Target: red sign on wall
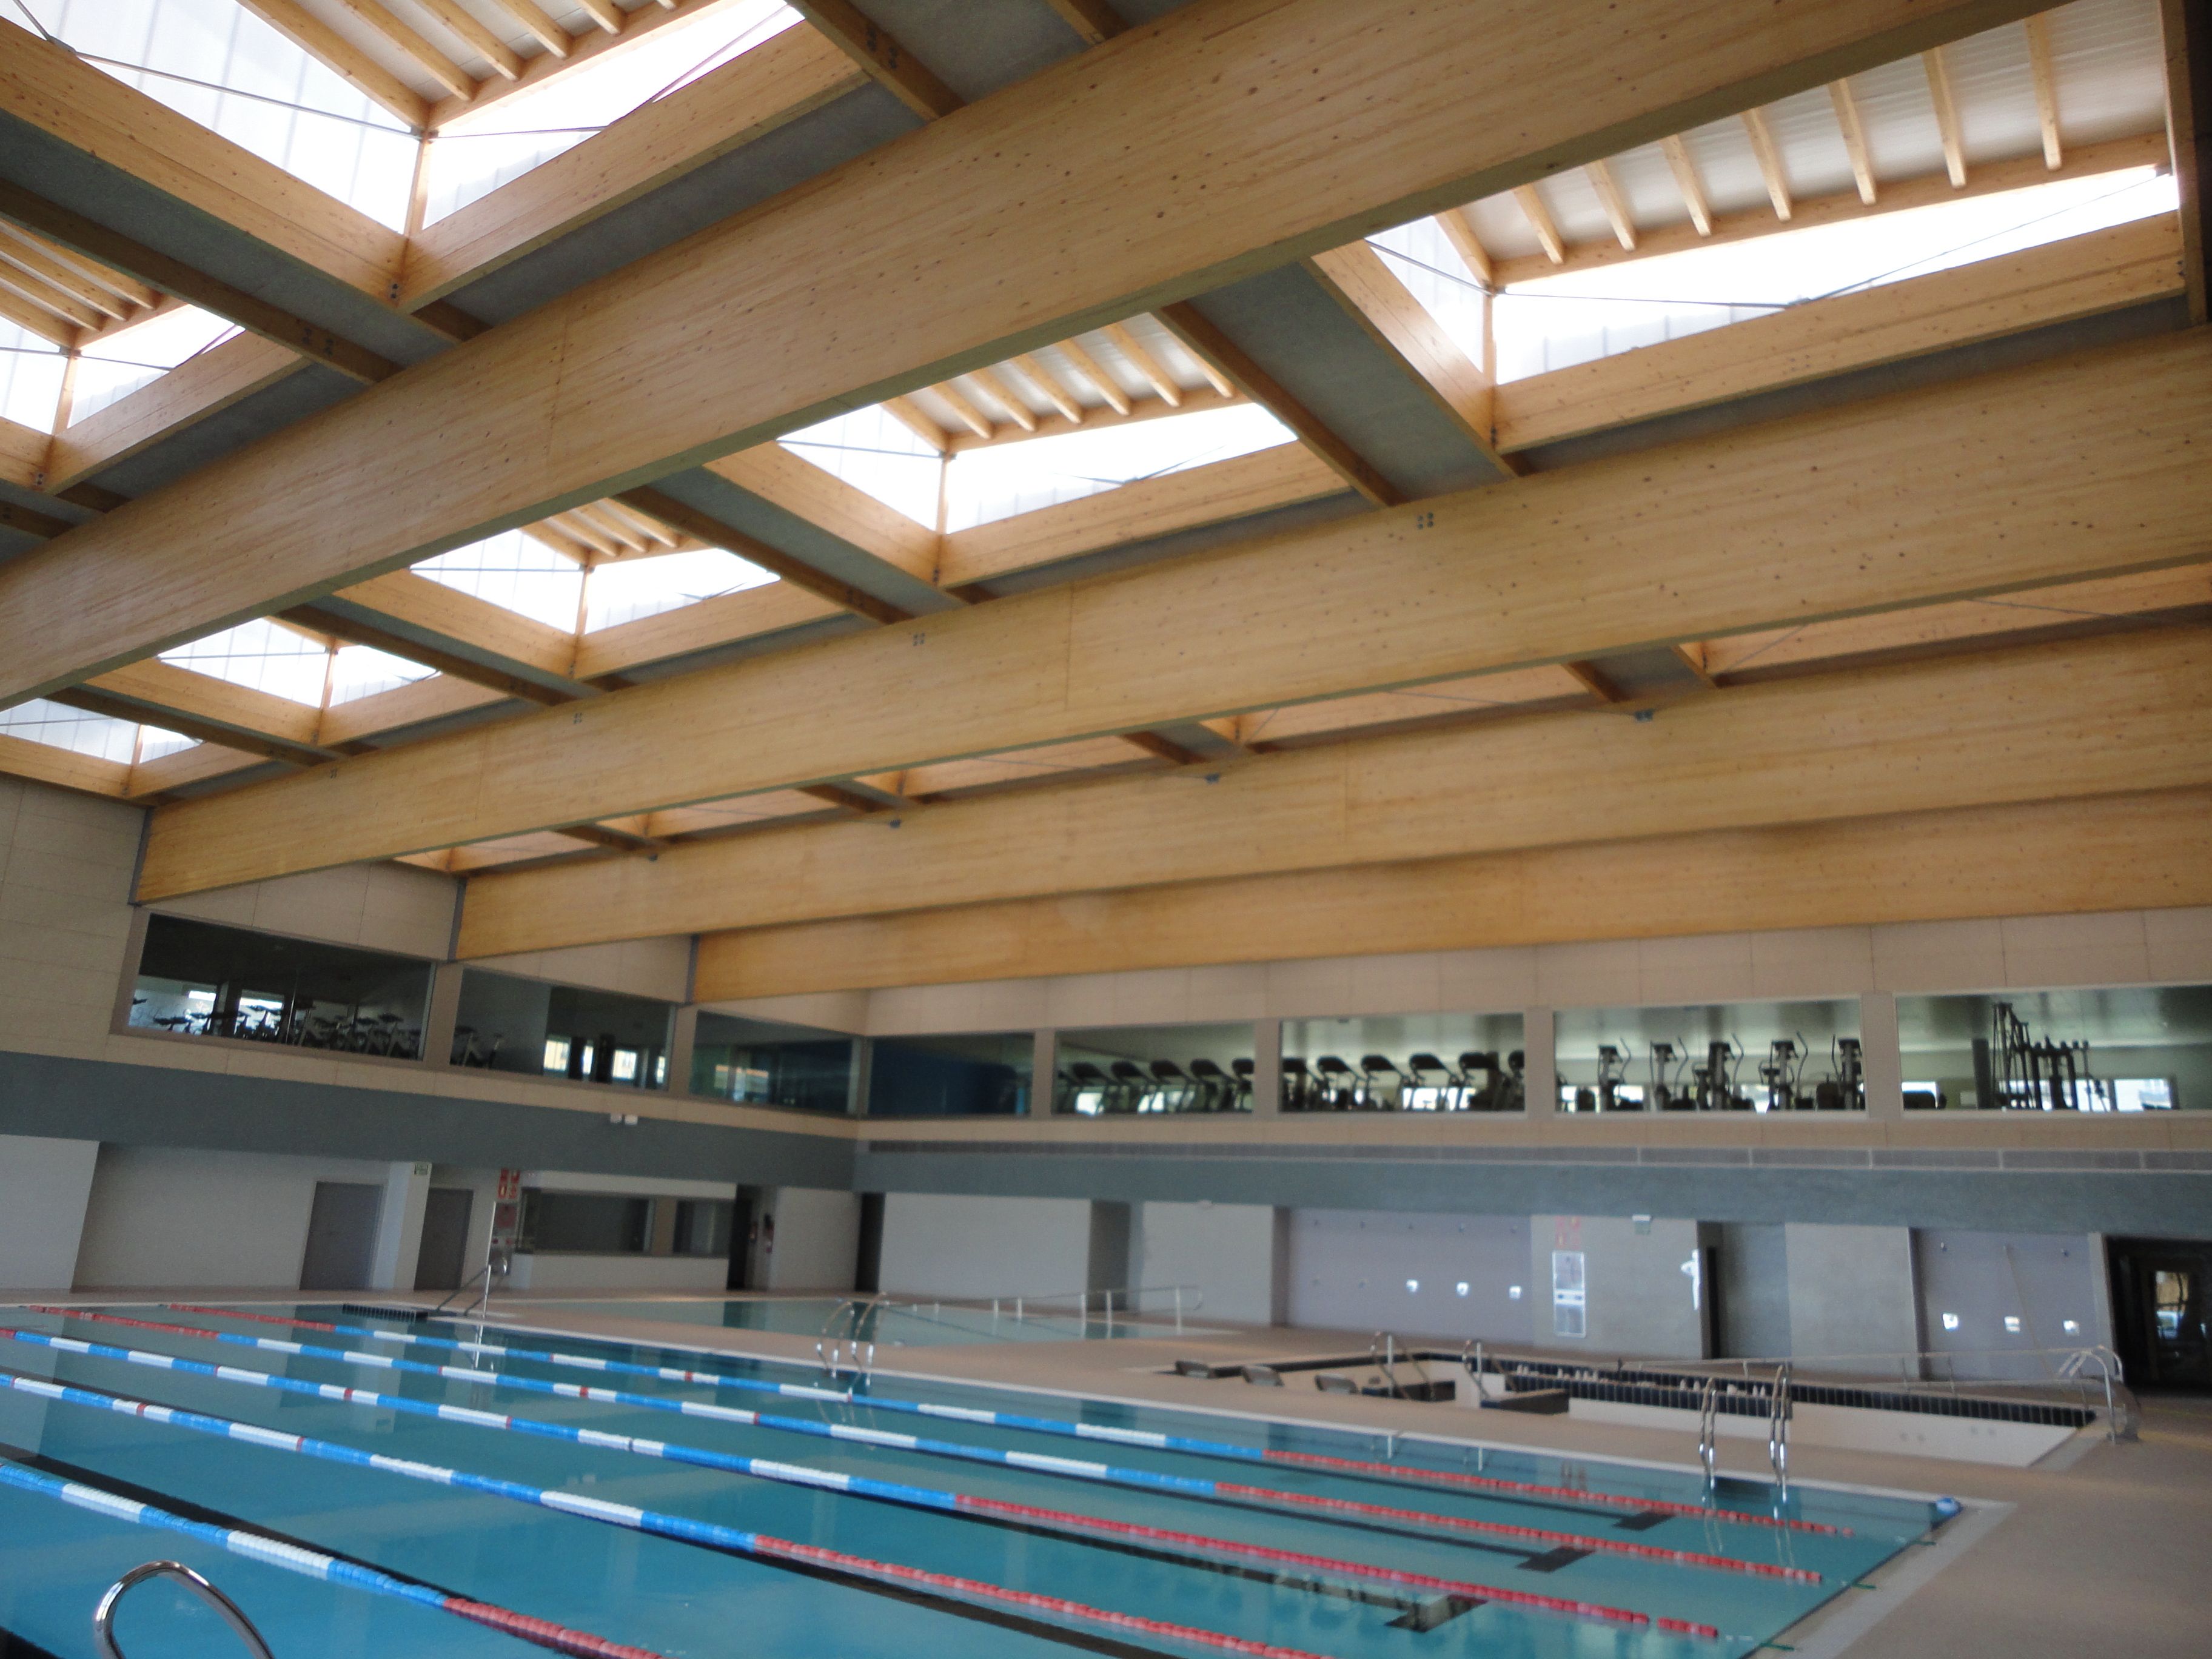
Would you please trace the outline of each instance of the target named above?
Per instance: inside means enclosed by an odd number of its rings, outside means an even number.
[[[518,1170],[502,1169],[499,1172],[495,1197],[498,1201],[513,1201],[520,1197],[521,1171]]]

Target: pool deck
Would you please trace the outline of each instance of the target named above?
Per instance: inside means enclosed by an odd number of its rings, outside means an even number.
[[[1804,1659],[2027,1659],[2041,1654],[2104,1652],[2142,1659],[2201,1659],[2207,1650],[2202,1587],[2212,1577],[2212,1400],[2155,1396],[2144,1401],[2139,1441],[2112,1444],[2093,1428],[2027,1468],[1802,1444],[1791,1448],[1791,1477],[1811,1483],[1958,1497],[1967,1507],[1931,1551],[1910,1553],[1873,1576],[1870,1587],[1786,1635]],[[1365,1350],[1365,1334],[1212,1327],[1204,1335],[881,1348],[875,1357],[878,1373],[1069,1394],[1210,1413],[1273,1417],[1340,1428],[1401,1433],[1688,1468],[1696,1463],[1692,1435],[1641,1426],[1297,1390],[1276,1391],[1173,1375],[1176,1358],[1249,1362]],[[506,1322],[712,1352],[813,1362],[813,1338],[652,1319],[650,1298],[638,1298],[636,1318],[570,1312],[553,1299],[503,1298],[495,1316]],[[271,1291],[137,1291],[39,1297],[47,1303],[273,1301]],[[1723,1437],[1717,1449],[1722,1472],[1767,1477],[1764,1442]],[[432,1296],[327,1292],[293,1298],[430,1304]]]

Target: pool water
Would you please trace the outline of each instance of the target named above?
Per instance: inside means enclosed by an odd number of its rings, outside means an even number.
[[[856,1335],[883,1348],[967,1345],[979,1343],[1164,1336],[1173,1334],[1172,1322],[1134,1324],[1118,1313],[1110,1328],[1101,1315],[1085,1320],[1068,1315],[1029,1314],[1017,1320],[1011,1302],[996,1313],[986,1307],[939,1304],[866,1304]],[[534,1297],[526,1300],[493,1301],[493,1316],[520,1323],[557,1325],[562,1312],[817,1336],[846,1302],[839,1298],[673,1297],[623,1301]],[[840,1318],[833,1334],[842,1340],[855,1334],[847,1320]]]
[[[115,1308],[128,1317],[590,1386],[1048,1458],[1095,1459],[1187,1491],[1134,1490],[1053,1473],[447,1377],[409,1373],[31,1310],[0,1310],[0,1327],[734,1455],[1022,1505],[1026,1517],[952,1514],[515,1432],[0,1338],[0,1370],[603,1503],[629,1505],[1080,1605],[988,1606],[941,1580],[891,1587],[838,1570],[746,1556],[374,1468],[322,1461],[122,1413],[0,1389],[0,1458],[230,1526],[247,1525],[459,1594],[667,1656],[795,1659],[1034,1659],[1286,1650],[1336,1659],[1727,1659],[1748,1653],[1941,1523],[1930,1502],[1723,1479],[1710,1496],[1695,1473],[1434,1443],[879,1376],[875,1395],[1393,1465],[1389,1476],[1063,1437],[969,1420],[915,1417],[871,1406],[560,1367],[522,1349],[788,1383],[818,1384],[814,1368],[495,1329],[513,1352],[489,1358],[204,1312]],[[104,1588],[136,1563],[166,1556],[204,1571],[247,1610],[280,1659],[523,1655],[541,1650],[435,1610],[313,1579],[0,1484],[0,1630],[61,1659],[93,1659],[90,1611]],[[155,1583],[131,1593],[116,1628],[128,1654],[235,1659],[236,1639],[183,1593]],[[1342,1563],[1711,1625],[1723,1634],[1706,1638],[1358,1576]],[[285,1316],[471,1339],[477,1328],[443,1322],[410,1328],[304,1304]],[[1663,1559],[1674,1552],[1818,1572],[1813,1583]],[[1273,1565],[1208,1554],[1208,1540],[1297,1554]],[[1549,1487],[1546,1494],[1422,1480],[1425,1473]],[[1077,1536],[1043,1510],[1094,1518]],[[1757,1522],[1765,1518],[1849,1528],[1821,1533]],[[1592,1547],[1527,1538],[1529,1530],[1565,1534]],[[1452,1528],[1455,1519],[1522,1531]]]

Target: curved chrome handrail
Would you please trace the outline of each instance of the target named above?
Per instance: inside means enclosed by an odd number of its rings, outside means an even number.
[[[173,1577],[198,1595],[223,1619],[256,1659],[274,1659],[270,1650],[246,1613],[223,1592],[195,1570],[173,1560],[159,1559],[145,1562],[125,1573],[101,1597],[93,1618],[95,1643],[103,1659],[125,1659],[112,1633],[113,1615],[123,1595],[137,1584],[155,1577]]]

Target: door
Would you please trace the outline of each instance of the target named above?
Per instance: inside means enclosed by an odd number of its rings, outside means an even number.
[[[469,1229],[474,1194],[469,1189],[430,1188],[427,1194],[414,1285],[416,1290],[450,1290],[459,1288],[468,1271]]]
[[[755,1218],[754,1194],[750,1190],[740,1188],[734,1200],[732,1220],[729,1262],[726,1289],[740,1291],[748,1288],[748,1261],[754,1245]]]
[[[349,1290],[367,1288],[373,1275],[373,1261],[382,1188],[374,1184],[318,1182],[315,1188],[300,1284],[302,1290]]]
[[[2115,1334],[2130,1382],[2139,1387],[2212,1390],[2212,1243],[2176,1241],[2135,1240],[2112,1243]]]

